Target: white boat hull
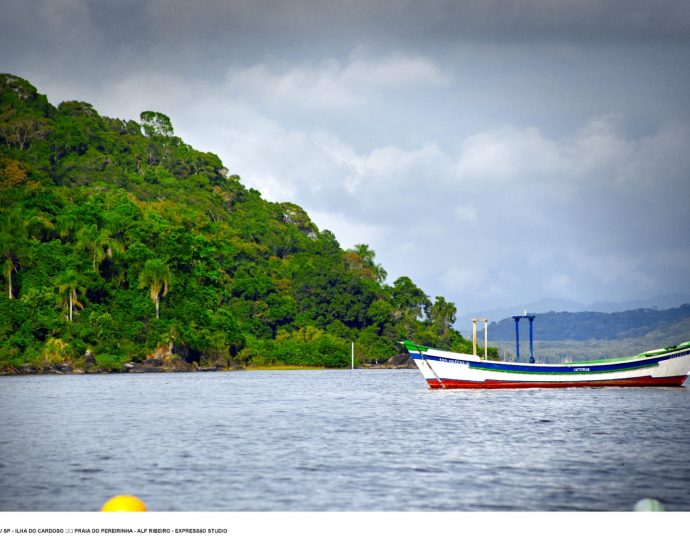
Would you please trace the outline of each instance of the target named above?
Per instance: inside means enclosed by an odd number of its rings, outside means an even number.
[[[594,386],[679,386],[684,383],[690,370],[690,343],[645,353],[632,357],[582,363],[548,364],[532,363],[514,363],[484,360],[475,355],[458,353],[419,346],[411,342],[404,343],[431,389],[494,388],[511,388],[534,387],[548,388]]]

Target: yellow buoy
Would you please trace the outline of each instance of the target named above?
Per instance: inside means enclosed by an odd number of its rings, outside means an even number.
[[[113,497],[104,504],[101,510],[103,512],[146,512],[147,508],[143,502],[135,496],[127,495],[118,495]]]

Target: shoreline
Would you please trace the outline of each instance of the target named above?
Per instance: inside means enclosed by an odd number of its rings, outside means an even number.
[[[296,371],[319,370],[352,370],[351,366],[343,367],[309,366],[291,365],[247,366],[220,367],[191,365],[181,368],[177,366],[173,367],[163,366],[138,366],[119,370],[115,369],[93,369],[75,368],[66,364],[44,366],[24,365],[20,367],[0,371],[0,377],[7,376],[33,376],[54,375],[58,376],[69,375],[79,376],[88,375],[111,374],[115,375],[122,374],[148,374],[173,373],[230,372],[253,371]],[[417,367],[409,366],[361,365],[355,366],[354,370],[410,370]]]
[[[151,357],[139,362],[130,361],[122,363],[99,363],[93,354],[88,353],[84,356],[71,362],[47,362],[36,364],[29,363],[18,366],[7,366],[0,368],[0,376],[67,375],[150,373],[190,372],[271,371],[306,370],[351,370],[351,366],[332,367],[320,365],[242,365],[229,360],[211,363],[188,362],[178,356],[158,357]],[[384,363],[362,363],[353,368],[360,370],[382,370],[415,369],[415,365],[408,354],[401,354],[393,357]]]
[[[18,366],[5,366],[0,368],[0,376],[67,375],[150,373],[190,372],[271,371],[306,370],[351,370],[352,366],[331,367],[319,365],[242,365],[230,360],[208,363],[189,362],[177,356],[171,355],[164,357],[150,357],[140,362],[128,361],[123,363],[115,362],[99,363],[94,354],[88,353],[82,357],[69,362],[44,362],[37,364],[28,363]],[[393,357],[384,363],[363,363],[353,367],[359,370],[382,370],[415,369],[415,365],[408,354],[401,354]]]

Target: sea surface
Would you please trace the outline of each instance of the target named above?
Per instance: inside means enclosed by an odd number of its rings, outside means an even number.
[[[568,511],[631,510],[640,498],[658,498],[668,510],[690,510],[690,388],[606,388],[431,391],[417,371],[315,370],[109,375],[0,377],[0,511],[96,511],[114,494],[136,494],[153,511]]]

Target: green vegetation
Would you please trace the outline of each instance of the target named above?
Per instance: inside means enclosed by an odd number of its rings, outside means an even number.
[[[55,107],[27,81],[8,74],[0,75],[0,280],[0,369],[10,369],[26,363],[79,361],[89,349],[96,356],[99,368],[118,370],[125,361],[140,361],[163,349],[182,359],[200,364],[295,365],[348,366],[351,340],[355,342],[359,360],[383,360],[401,351],[396,342],[407,338],[428,345],[466,351],[472,347],[453,328],[457,308],[440,296],[433,301],[406,276],[385,285],[386,271],[374,261],[375,253],[364,243],[344,252],[330,231],[318,229],[299,205],[264,201],[258,191],[244,187],[238,176],[229,174],[215,154],[198,152],[175,136],[171,120],[161,113],[143,112],[140,123],[103,117],[89,104],[70,100]]]

